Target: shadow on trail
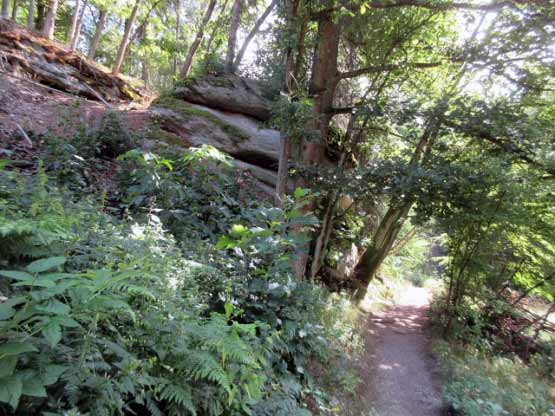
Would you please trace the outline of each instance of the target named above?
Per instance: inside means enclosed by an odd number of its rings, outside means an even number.
[[[410,288],[397,305],[381,313],[375,315],[369,320],[368,335],[375,340],[375,347],[368,358],[372,371],[368,386],[371,391],[378,416],[439,416],[441,412],[441,395],[433,373],[434,363],[430,353],[429,340],[425,331],[428,323],[427,316],[430,295],[426,289],[418,288]]]

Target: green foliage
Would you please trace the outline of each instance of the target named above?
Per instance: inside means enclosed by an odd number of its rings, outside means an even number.
[[[164,156],[133,149],[118,158],[120,187],[126,190],[125,201],[118,202],[126,213],[103,206],[106,196],[93,201],[95,187],[77,190],[73,181],[56,175],[60,188],[42,168],[35,175],[25,176],[13,171],[1,171],[1,211],[3,250],[0,278],[0,377],[0,410],[20,414],[53,413],[109,415],[122,413],[234,415],[245,414],[308,414],[301,399],[318,391],[319,402],[326,403],[326,397],[311,378],[309,370],[315,361],[341,359],[340,345],[353,341],[353,322],[342,321],[344,304],[310,282],[297,282],[293,278],[289,259],[300,239],[292,230],[315,226],[315,219],[301,212],[312,196],[300,188],[284,210],[258,204],[248,197],[226,156],[209,146],[182,152],[169,151]],[[68,158],[78,147],[66,148],[59,142],[51,150],[68,149]],[[67,173],[78,171],[81,167],[67,164]],[[63,159],[52,154],[46,165]],[[106,195],[115,202],[120,193]]]
[[[525,416],[530,415],[547,416],[555,411],[555,396],[552,388],[547,380],[538,374],[534,368],[528,366],[517,359],[498,357],[470,350],[460,350],[445,343],[439,343],[435,349],[442,366],[442,372],[446,382],[444,389],[444,399],[453,410],[467,416],[499,416],[504,415]]]

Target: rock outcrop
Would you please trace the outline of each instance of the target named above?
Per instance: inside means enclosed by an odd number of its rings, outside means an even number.
[[[158,141],[186,147],[208,144],[232,156],[237,169],[250,172],[264,192],[272,194],[275,187],[279,155],[280,135],[278,131],[267,128],[263,123],[270,118],[270,104],[257,82],[229,74],[213,75],[184,81],[171,95],[158,98],[147,108],[146,104],[151,101],[146,91],[124,77],[115,77],[105,69],[56,43],[45,39],[10,21],[0,18],[0,139],[20,135],[22,130],[34,136],[49,135],[72,138],[81,127],[91,131],[99,128],[107,111],[119,110],[119,116],[126,129],[137,133],[155,146]]]
[[[117,103],[123,101],[142,101],[148,99],[148,92],[137,83],[120,76],[114,76],[106,69],[94,64],[78,54],[68,50],[58,43],[45,39],[39,35],[25,29],[11,21],[0,18],[0,73],[28,79],[43,85],[79,96],[97,100],[99,95],[107,102]]]
[[[209,144],[229,154],[238,160],[270,170],[277,170],[279,155],[279,132],[263,127],[257,120],[240,114],[225,112],[207,107],[194,104],[172,97],[164,97],[154,101],[150,109],[160,128],[181,138],[190,145],[197,146],[204,144]]]
[[[175,89],[174,96],[186,101],[225,111],[242,114],[256,118],[260,120],[268,120],[271,115],[271,111],[270,102],[264,97],[260,85],[255,81],[232,74],[223,74],[219,75],[208,75],[199,79],[188,79]]]

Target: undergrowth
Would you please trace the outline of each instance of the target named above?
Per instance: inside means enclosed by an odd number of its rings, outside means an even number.
[[[441,371],[445,382],[444,399],[454,413],[469,416],[527,416],[531,415],[544,416],[553,415],[555,411],[555,391],[553,387],[553,380],[545,377],[537,366],[526,364],[516,357],[500,356],[467,347],[463,348],[443,341],[436,344],[435,352],[441,364]]]
[[[226,157],[209,146],[186,151],[164,149],[165,154],[154,154],[134,147],[131,140],[116,141],[117,147],[107,135],[99,148],[85,132],[73,143],[52,140],[35,172],[23,172],[4,164],[0,179],[0,414],[86,415],[140,414],[165,415],[281,415],[336,414],[328,386],[310,373],[314,367],[324,368],[328,378],[351,392],[358,381],[350,370],[342,370],[361,347],[349,302],[314,283],[294,280],[289,259],[300,239],[292,230],[315,225],[315,219],[301,212],[311,196],[299,188],[283,210],[253,199],[251,186],[233,170]],[[111,188],[92,178],[109,169]]]

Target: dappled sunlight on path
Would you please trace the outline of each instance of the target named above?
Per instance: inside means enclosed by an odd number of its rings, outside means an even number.
[[[374,405],[379,416],[432,416],[441,414],[441,396],[434,379],[433,370],[433,361],[429,351],[429,340],[424,330],[427,324],[426,314],[430,298],[428,290],[421,288],[411,287],[402,295],[398,305],[372,316],[368,328],[369,336],[376,340],[374,349],[369,356],[372,377],[368,382],[368,388],[372,390]]]

